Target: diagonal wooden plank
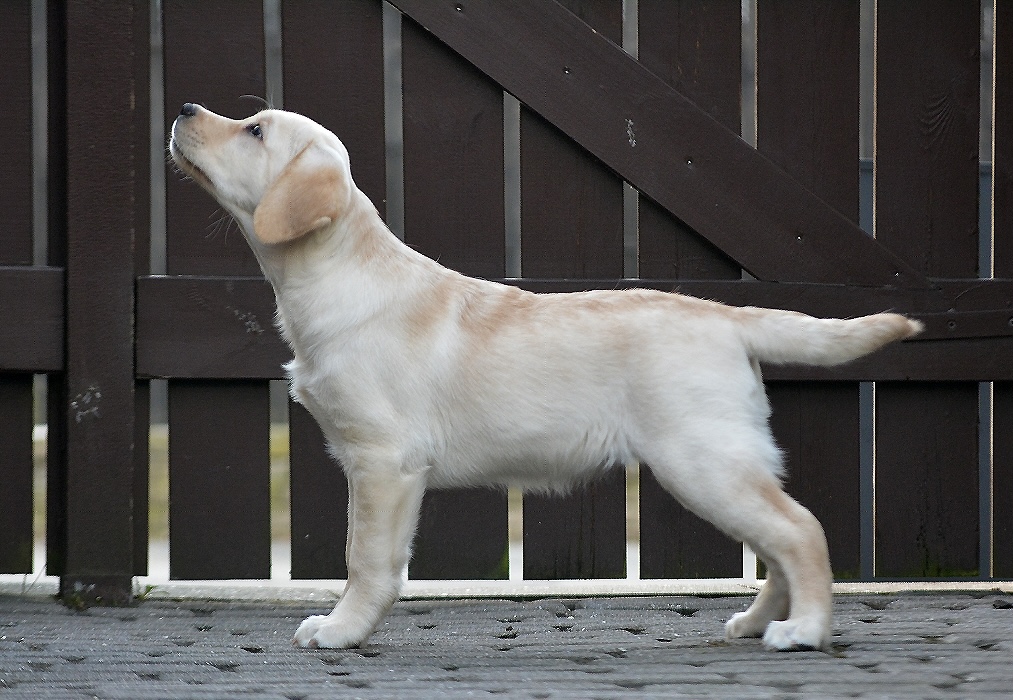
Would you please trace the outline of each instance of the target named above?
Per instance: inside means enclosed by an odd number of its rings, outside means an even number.
[[[927,279],[885,248],[617,46],[556,3],[539,0],[517,0],[507,3],[478,0],[391,0],[393,4],[644,193],[710,241],[755,276],[764,280],[928,287]]]

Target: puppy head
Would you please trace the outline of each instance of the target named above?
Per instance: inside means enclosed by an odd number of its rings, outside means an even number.
[[[261,244],[273,246],[290,242],[337,221],[348,208],[353,188],[346,149],[335,136],[321,126],[303,116],[278,110],[266,110],[243,120],[231,120],[188,102],[174,123],[169,148],[173,160],[243,224]]]

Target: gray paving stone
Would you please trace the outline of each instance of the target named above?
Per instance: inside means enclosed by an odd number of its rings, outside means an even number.
[[[291,647],[291,634],[303,616],[322,611],[304,604],[157,600],[131,608],[72,611],[47,598],[0,595],[0,700],[27,698],[194,699],[437,698],[639,698],[668,697],[731,698],[864,697],[868,698],[1009,697],[1013,691],[1013,610],[992,604],[999,596],[948,593],[943,595],[839,596],[836,604],[834,648],[828,653],[781,654],[765,651],[757,640],[723,640],[723,621],[748,603],[747,599],[678,597],[499,601],[411,601],[399,604],[364,649],[305,651]]]

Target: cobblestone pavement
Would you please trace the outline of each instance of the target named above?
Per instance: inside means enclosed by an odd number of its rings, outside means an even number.
[[[723,621],[749,603],[749,598],[666,597],[513,601],[467,600],[401,602],[363,649],[306,651],[293,648],[289,639],[301,619],[328,606],[278,603],[149,600],[131,608],[95,608],[78,613],[39,596],[0,595],[0,700],[60,698],[143,699],[316,698],[637,698],[660,697],[729,698],[861,697],[868,698],[1011,698],[1013,689],[1013,598],[1001,593],[837,596],[834,644],[830,652],[777,653],[765,651],[757,640],[723,640]]]

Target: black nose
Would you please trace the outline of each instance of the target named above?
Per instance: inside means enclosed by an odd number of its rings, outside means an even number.
[[[195,104],[187,102],[183,105],[180,112],[180,116],[187,117],[193,117],[196,113],[197,107]]]

